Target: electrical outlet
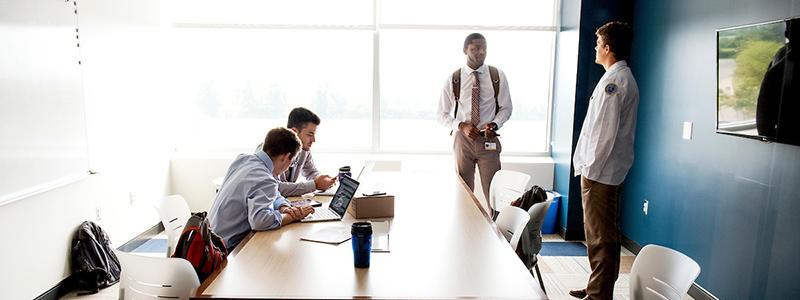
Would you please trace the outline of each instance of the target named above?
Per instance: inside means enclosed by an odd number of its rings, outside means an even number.
[[[683,125],[683,131],[682,138],[686,140],[691,140],[692,138],[692,131],[693,123],[691,122],[684,122]]]
[[[642,208],[644,215],[648,215],[649,203],[649,202],[646,198],[643,203],[643,208]]]
[[[102,215],[101,210],[98,206],[96,209],[96,221],[101,221],[102,219]]]

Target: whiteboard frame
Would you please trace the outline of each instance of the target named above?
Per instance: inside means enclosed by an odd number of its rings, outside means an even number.
[[[90,172],[88,169],[87,171],[74,173],[45,183],[39,184],[29,188],[5,195],[0,196],[0,207],[17,201],[26,198],[52,190],[63,186],[77,182],[84,179],[89,176]]]

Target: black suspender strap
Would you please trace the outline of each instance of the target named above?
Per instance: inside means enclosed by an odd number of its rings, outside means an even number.
[[[494,93],[494,97],[496,106],[495,115],[499,112],[498,91],[499,93],[499,74],[498,69],[492,66],[488,66],[492,83]]]

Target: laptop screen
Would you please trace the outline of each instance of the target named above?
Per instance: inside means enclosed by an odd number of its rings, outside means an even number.
[[[345,212],[359,185],[359,182],[349,177],[346,176],[341,179],[338,190],[333,197],[329,206],[333,210],[340,216],[344,216]]]

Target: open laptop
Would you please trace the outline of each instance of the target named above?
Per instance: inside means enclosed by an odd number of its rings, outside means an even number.
[[[331,186],[331,187],[326,190],[318,190],[314,192],[315,195],[328,196],[333,196],[338,190],[340,180],[336,180],[338,181]],[[366,166],[362,166],[360,169],[359,173],[354,177],[356,180],[360,180],[360,178],[363,173]]]
[[[328,206],[323,207],[316,209],[314,213],[301,220],[301,222],[335,221],[341,220],[344,216],[349,205],[359,185],[359,182],[352,178],[348,177],[343,177],[336,192],[333,197]]]

